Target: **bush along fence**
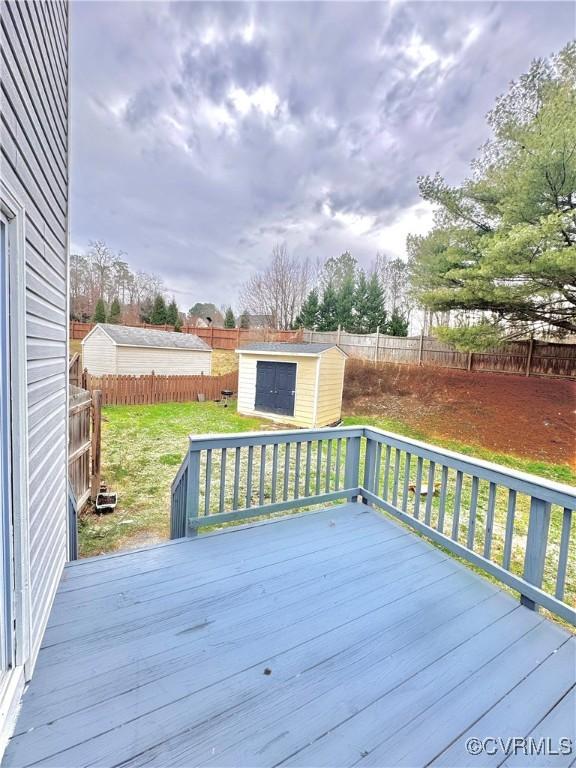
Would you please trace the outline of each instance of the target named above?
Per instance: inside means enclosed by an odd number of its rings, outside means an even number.
[[[423,336],[401,337],[387,336],[379,333],[362,335],[348,333],[344,331],[324,332],[304,330],[303,337],[304,342],[325,342],[336,343],[352,357],[358,357],[378,363],[392,363],[437,366],[473,371],[502,372],[523,375],[537,375],[576,378],[576,345],[531,340],[506,343],[501,347],[484,352],[461,352],[435,338]]]
[[[235,328],[230,329],[210,327],[206,328],[185,326],[181,329],[182,333],[194,334],[205,341],[214,349],[233,350],[244,344],[258,341],[291,342],[301,342],[303,338],[303,330],[288,331],[260,328],[249,329]],[[82,340],[90,331],[94,327],[94,323],[86,323],[70,321],[70,339],[77,340]],[[131,327],[138,327],[156,330],[173,331],[173,326],[167,325],[131,324]]]
[[[121,405],[150,404],[174,402],[188,402],[200,399],[213,400],[221,400],[223,391],[237,392],[238,374],[234,372],[214,376],[200,375],[193,376],[177,375],[164,376],[152,374],[143,376],[113,375],[93,376],[85,370],[83,376],[83,386],[90,391],[100,390],[102,394],[102,405]]]

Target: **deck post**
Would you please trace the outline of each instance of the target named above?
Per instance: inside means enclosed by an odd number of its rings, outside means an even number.
[[[200,451],[193,450],[191,444],[188,451],[188,476],[186,502],[186,537],[193,537],[198,535],[198,528],[191,523],[199,518],[200,477]]]
[[[532,496],[530,506],[530,513],[524,565],[523,578],[528,582],[540,588],[543,580],[551,512],[551,504]],[[536,602],[521,594],[521,604],[533,610],[537,610]]]
[[[364,471],[363,487],[370,492],[374,492],[375,467],[376,465],[376,442],[368,437],[366,440],[366,447]],[[363,497],[361,502],[364,504],[369,504],[368,500]]]
[[[361,440],[361,436],[356,436],[348,438],[346,449],[345,468],[345,474],[344,476],[346,488],[357,488],[359,483],[359,468]],[[346,497],[349,502],[353,502],[357,500],[357,494],[350,494]]]

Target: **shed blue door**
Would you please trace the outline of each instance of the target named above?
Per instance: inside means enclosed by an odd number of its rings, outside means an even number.
[[[293,416],[294,412],[296,377],[296,363],[257,361],[257,368],[255,404],[255,410],[284,415]]]

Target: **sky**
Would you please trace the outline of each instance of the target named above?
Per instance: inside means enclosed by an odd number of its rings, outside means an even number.
[[[433,210],[419,198],[416,177],[440,171],[451,184],[465,179],[472,159],[490,135],[484,118],[499,94],[537,58],[557,51],[576,34],[575,5],[570,2],[356,2],[290,3],[72,2],[71,251],[84,252],[90,240],[103,240],[115,251],[123,251],[131,267],[159,274],[183,311],[199,300],[237,306],[239,289],[250,273],[265,266],[275,243],[286,243],[289,252],[315,263],[349,250],[366,269],[378,251],[404,258],[407,233],[423,234],[431,228]]]

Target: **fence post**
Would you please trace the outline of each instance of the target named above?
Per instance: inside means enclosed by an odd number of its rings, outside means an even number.
[[[419,346],[418,365],[422,365],[423,352],[423,348],[424,334],[422,329],[420,336]]]
[[[379,344],[380,326],[377,326],[376,332],[375,347],[374,364],[377,365],[379,358]]]
[[[240,338],[241,340],[240,326],[238,326],[237,329],[237,339],[236,343],[237,347],[240,347]]]
[[[471,351],[469,351],[468,355],[467,370],[470,371],[472,370],[473,356],[473,352]]]
[[[196,537],[198,533],[198,527],[192,523],[199,519],[200,474],[200,451],[192,450],[192,446],[189,444],[188,455],[188,473],[187,484],[186,507],[186,537]]]
[[[93,390],[92,397],[91,417],[92,423],[91,450],[91,498],[94,502],[99,491],[101,478],[101,416],[102,394],[102,390]]]
[[[531,364],[532,360],[534,345],[534,338],[531,336],[529,344],[527,357],[526,370],[525,375],[528,376],[530,375]]]
[[[87,368],[84,368],[82,373],[81,380],[81,388],[84,389],[88,389],[87,382],[88,372]]]
[[[339,323],[337,330],[337,344],[339,347],[341,340],[341,326]]]
[[[357,488],[359,484],[359,466],[360,456],[361,436],[348,438],[346,449],[345,467],[344,480],[346,488]],[[347,495],[347,501],[353,502],[357,500],[357,493]]]
[[[523,579],[540,588],[543,580],[551,512],[551,504],[540,499],[532,497],[530,504],[530,512],[524,566]],[[537,610],[537,604],[531,599],[521,594],[521,604],[533,610]]]

